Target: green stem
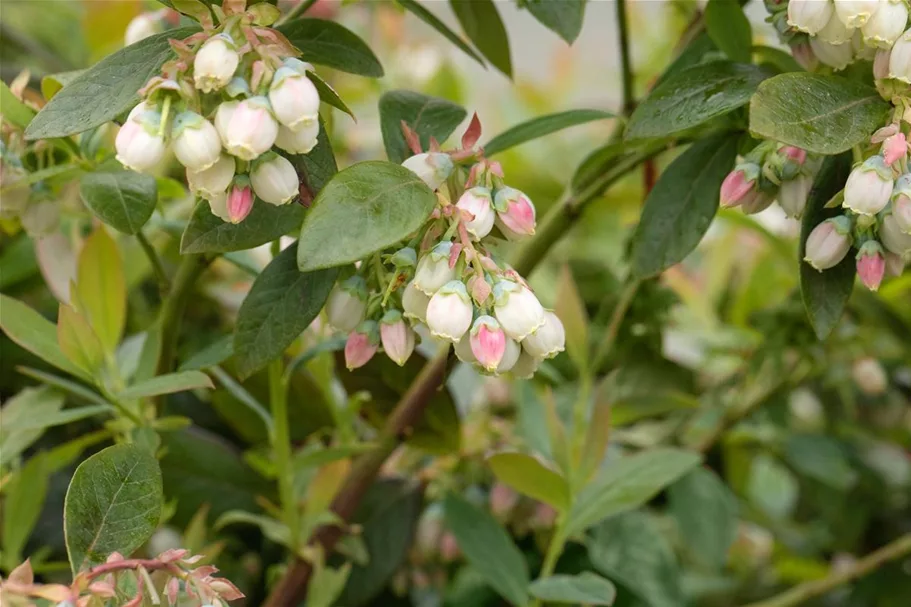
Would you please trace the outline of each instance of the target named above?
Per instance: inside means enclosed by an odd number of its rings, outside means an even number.
[[[273,423],[270,439],[274,454],[278,480],[280,501],[286,524],[290,530],[291,540],[296,552],[300,541],[299,532],[297,503],[294,494],[293,472],[291,460],[291,445],[287,401],[288,386],[283,379],[284,367],[283,359],[279,357],[268,365],[270,406]]]
[[[627,8],[626,0],[617,0],[616,5],[616,14],[618,25],[622,75],[623,105],[623,111],[624,115],[628,116],[632,113],[635,104],[633,74],[631,62],[628,27]]]
[[[160,316],[161,346],[157,368],[158,375],[172,372],[176,356],[176,351],[182,317],[197,280],[208,265],[208,260],[201,255],[189,255],[184,257],[176,273],[173,283],[173,287],[163,304]]]
[[[641,283],[638,279],[632,279],[623,291],[613,311],[610,321],[606,330],[592,360],[591,370],[594,374],[602,367],[607,357],[613,348],[621,325]]]
[[[907,533],[892,542],[856,561],[848,567],[834,571],[824,578],[803,583],[787,591],[769,599],[749,604],[743,607],[791,607],[802,604],[811,599],[823,595],[840,586],[871,573],[884,564],[903,558],[911,553],[911,533]]]
[[[155,249],[142,231],[140,231],[135,234],[138,241],[149,261],[154,274],[159,284],[160,291],[164,297],[170,288],[170,282],[162,263]]]
[[[541,569],[538,575],[539,580],[548,577],[554,573],[556,565],[567,541],[564,533],[566,517],[565,513],[561,513],[555,527],[554,533],[549,544]],[[541,603],[540,599],[534,599],[531,604],[531,607],[540,607]]]
[[[277,21],[276,25],[280,25],[297,18],[301,16],[315,4],[317,0],[302,0]]]

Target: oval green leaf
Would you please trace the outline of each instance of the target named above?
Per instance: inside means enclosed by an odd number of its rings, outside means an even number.
[[[866,142],[874,131],[883,124],[892,108],[875,89],[861,83],[833,76],[797,72],[778,75],[761,84],[750,104],[750,130],[761,137],[775,140],[820,154],[831,155],[849,150],[854,145]]]
[[[538,117],[514,126],[493,138],[483,146],[486,156],[491,156],[521,144],[547,135],[560,130],[593,121],[617,117],[613,113],[605,111],[592,109],[579,109],[560,112]]]
[[[616,597],[616,589],[610,581],[596,574],[589,572],[583,572],[576,575],[556,575],[536,580],[532,583],[529,589],[532,595],[541,600],[550,602],[579,604],[595,606],[609,606],[613,604]]]
[[[462,39],[459,35],[454,32],[432,13],[428,10],[420,3],[415,0],[396,0],[397,3],[433,28],[466,54],[483,66],[485,66],[483,59],[466,43]]]
[[[201,388],[215,388],[207,375],[199,371],[193,371],[184,371],[163,375],[139,382],[130,386],[118,395],[120,400],[131,400]]]
[[[402,121],[418,134],[423,150],[428,149],[432,137],[442,144],[464,119],[467,113],[464,108],[445,99],[430,96],[408,90],[395,90],[383,94],[379,102],[379,109],[382,135],[387,156],[391,162],[400,163],[413,154],[405,141],[402,129]]]
[[[751,60],[752,34],[752,28],[740,3],[735,0],[709,0],[705,10],[705,27],[711,39],[731,60],[746,63]]]
[[[369,161],[356,164],[338,173],[320,192],[304,220],[298,245],[298,267],[305,272],[354,262],[374,252],[396,244],[421,226],[436,204],[436,196],[417,175],[400,165],[379,161]]]
[[[487,462],[494,474],[500,481],[521,493],[539,501],[546,503],[561,511],[568,508],[570,500],[568,483],[562,475],[544,464],[533,456],[515,452],[504,452],[495,454],[488,458]]]
[[[504,25],[497,8],[492,0],[450,0],[450,4],[465,33],[479,51],[499,70],[511,79],[512,69],[508,36]]]
[[[157,181],[154,177],[130,171],[119,171],[115,172],[95,172],[84,175],[81,181],[80,192],[83,201],[96,217],[119,231],[129,234],[136,234],[149,219],[155,210],[158,197]]]
[[[181,254],[204,253],[222,253],[253,248],[272,241],[293,231],[298,227],[303,219],[304,209],[301,205],[294,203],[278,206],[272,205],[257,199],[250,214],[239,225],[226,222],[212,213],[207,202],[203,200],[199,201],[181,238]]]
[[[288,22],[276,28],[296,47],[302,51],[302,59],[308,62],[363,76],[378,78],[384,76],[384,70],[376,56],[366,43],[358,36],[343,26],[335,22],[319,19],[305,18]]]
[[[147,541],[157,526],[160,517],[163,499],[161,472],[157,461],[151,453],[130,443],[110,447],[90,457],[77,468],[66,494],[64,509],[65,538],[70,562],[74,574],[86,568],[102,563],[113,551],[128,556]]]
[[[586,0],[526,0],[524,6],[540,23],[557,34],[570,45],[575,41],[581,30],[583,22]]]
[[[725,484],[723,480],[709,468],[697,468],[670,486],[668,493],[670,512],[677,523],[677,527],[689,555],[698,562],[716,571],[722,568],[727,559],[728,552],[737,535],[738,522],[738,505],[736,497]]]

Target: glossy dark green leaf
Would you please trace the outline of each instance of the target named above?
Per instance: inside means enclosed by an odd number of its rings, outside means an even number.
[[[212,213],[207,201],[199,200],[181,239],[181,254],[204,253],[219,253],[249,249],[268,243],[296,230],[302,222],[305,211],[304,207],[294,202],[280,206],[272,205],[257,199],[250,214],[241,222],[237,224],[226,222]]]
[[[450,28],[419,2],[416,0],[396,0],[397,3],[433,28],[466,54],[483,66],[486,64],[481,57],[466,43],[462,39],[457,33],[453,32]]]
[[[157,183],[154,177],[130,171],[119,171],[115,172],[94,172],[83,175],[80,186],[80,194],[84,203],[100,220],[120,231],[129,234],[136,234],[149,219],[155,210],[158,197]]]
[[[534,597],[547,602],[579,604],[595,606],[608,606],[613,605],[616,595],[616,589],[611,582],[596,574],[589,572],[583,572],[576,575],[556,575],[536,580],[531,584],[529,590]]]
[[[638,507],[652,498],[667,486],[697,466],[701,460],[699,453],[672,448],[654,448],[634,455],[624,456],[606,464],[606,468],[586,487],[579,493],[568,516],[566,531],[568,536],[581,532],[607,518]]]
[[[488,512],[453,494],[448,494],[444,501],[445,522],[448,529],[453,533],[461,550],[469,564],[483,575],[489,584],[504,598],[516,606],[526,605],[528,600],[529,572],[524,557],[507,532]]]
[[[640,277],[652,276],[683,260],[698,244],[708,229],[717,211],[721,183],[733,166],[737,152],[737,137],[733,135],[719,135],[697,142],[685,151],[663,172],[647,198],[639,223],[633,237],[631,257],[633,273]]]
[[[345,103],[334,89],[321,77],[315,71],[308,71],[307,74],[308,77],[314,85],[319,95],[321,101],[330,105],[340,110],[354,118],[355,116],[351,109]]]
[[[296,47],[302,51],[301,59],[308,62],[363,76],[378,78],[384,75],[383,67],[369,46],[358,36],[343,26],[333,21],[305,18],[291,21],[276,28]]]
[[[892,108],[890,104],[883,100],[875,89],[861,83],[837,77],[800,72],[777,75],[760,85],[750,104],[750,130],[755,134],[821,154],[831,155],[846,151],[856,144],[867,142],[873,132],[883,124]]]
[[[747,104],[759,85],[770,74],[755,66],[719,61],[699,64],[669,75],[643,100],[632,114],[626,133],[626,139],[662,137],[695,127]]]
[[[499,70],[509,77],[512,78],[512,68],[508,35],[502,20],[493,0],[450,0],[450,4],[466,35],[485,58]]]
[[[310,193],[315,196],[338,171],[334,153],[328,135],[324,121],[320,118],[320,130],[316,147],[307,154],[294,155],[288,156],[291,160]]]
[[[417,175],[400,165],[379,161],[368,161],[356,164],[340,172],[329,181],[314,201],[304,220],[298,244],[298,265],[301,271],[311,271],[352,263],[374,252],[390,246],[404,239],[423,224],[437,202],[435,195]]]
[[[647,514],[640,512],[629,512],[605,521],[594,530],[587,543],[589,558],[598,571],[616,583],[621,584],[635,595],[646,607],[679,607],[685,604],[678,567],[671,547]]]
[[[704,15],[706,30],[713,41],[731,60],[746,63],[751,60],[752,34],[752,29],[741,5],[737,0],[709,0]]]
[[[153,35],[127,47],[113,53],[66,84],[35,117],[26,130],[26,138],[30,140],[63,137],[83,132],[112,120],[130,109],[139,102],[138,91],[160,68],[173,54],[168,42],[169,38],[181,39],[195,32],[197,28],[182,28]]]
[[[703,31],[690,41],[675,59],[668,65],[655,82],[655,88],[670,77],[688,68],[705,62],[709,62],[713,60],[720,60],[720,58],[713,58],[718,54],[718,50],[714,43],[707,33]]]
[[[548,504],[560,510],[568,509],[570,499],[568,482],[560,473],[547,466],[538,459],[530,455],[516,452],[501,452],[488,457],[487,462],[496,477],[502,482],[523,494]]]
[[[77,469],[67,491],[64,512],[64,522],[67,548],[73,573],[104,562],[113,551],[128,556],[148,540],[158,525],[163,501],[161,473],[157,460],[150,452],[131,444],[121,444],[107,448],[84,461]]]
[[[556,33],[569,44],[573,43],[579,35],[583,23],[586,0],[526,0],[524,7],[543,25]]]
[[[405,141],[402,129],[402,121],[418,134],[423,149],[428,150],[431,138],[435,138],[438,142],[443,143],[463,120],[467,113],[464,108],[447,100],[407,90],[393,90],[382,95],[379,102],[379,109],[382,134],[387,156],[391,162],[400,163],[412,155]]]
[[[241,378],[247,377],[281,355],[284,351],[318,315],[324,304],[339,272],[334,268],[303,273],[298,269],[296,246],[291,245],[274,258],[257,278],[239,310],[235,331],[233,350],[236,354],[237,371]]]
[[[370,560],[364,565],[354,564],[344,590],[337,603],[351,607],[358,607],[368,604],[386,585],[405,560],[415,535],[423,504],[423,490],[419,483],[395,479],[385,479],[371,486],[352,521],[363,528],[362,537]]]
[[[809,196],[801,225],[800,254],[800,282],[802,299],[809,319],[818,338],[825,339],[835,327],[844,312],[851,294],[855,280],[855,263],[852,255],[848,255],[835,267],[819,272],[803,260],[807,239],[811,231],[820,223],[826,219],[838,215],[841,209],[826,209],[825,204],[844,186],[851,167],[850,154],[838,157],[827,158],[815,181]]]
[[[738,507],[736,498],[725,484],[714,472],[707,468],[697,468],[669,487],[668,494],[671,514],[677,523],[677,528],[690,555],[699,562],[717,570],[724,566],[729,549],[736,537],[738,524]]]
[[[519,124],[494,137],[483,146],[485,153],[488,157],[529,141],[539,138],[560,130],[593,121],[617,117],[613,113],[605,111],[592,109],[581,109],[561,112],[538,117]]]

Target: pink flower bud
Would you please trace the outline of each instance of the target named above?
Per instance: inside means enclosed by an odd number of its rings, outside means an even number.
[[[221,103],[216,111],[215,122],[216,128],[228,153],[248,161],[256,158],[270,149],[274,143],[278,134],[278,123],[270,112],[268,100],[264,97],[254,97],[238,102],[234,101]]]
[[[186,111],[179,114],[176,119],[171,133],[173,150],[179,162],[189,170],[202,171],[214,165],[220,159],[222,147],[220,138],[214,126],[207,120],[194,112]]]
[[[251,184],[258,198],[266,202],[275,205],[282,205],[288,203],[299,194],[300,181],[296,170],[289,160],[273,152],[269,152],[259,158],[250,174]]]
[[[555,525],[558,513],[552,506],[542,503],[537,503],[534,514],[532,518],[532,525],[534,528],[547,529],[551,528]]]
[[[489,495],[489,505],[491,513],[498,519],[504,519],[509,515],[518,503],[519,499],[518,493],[510,487],[497,481],[491,488]]]
[[[744,200],[750,192],[756,188],[759,174],[759,166],[753,163],[745,163],[738,166],[726,176],[722,184],[720,192],[720,205],[727,208],[739,206]]]
[[[468,330],[473,316],[473,307],[464,284],[457,280],[452,280],[439,289],[431,298],[427,310],[427,324],[432,335],[455,343],[459,342]]]
[[[498,189],[495,198],[495,207],[497,211],[497,223],[504,235],[511,240],[520,239],[534,234],[536,215],[535,207],[527,196],[519,190],[508,187]]]
[[[810,71],[815,70],[818,64],[818,60],[808,42],[803,42],[798,44],[794,44],[791,48],[792,55],[798,63],[805,69]]]
[[[459,548],[458,543],[454,535],[450,531],[445,531],[440,540],[439,551],[441,559],[444,563],[455,561],[460,556],[461,552]]]
[[[877,155],[869,158],[861,165],[854,168],[849,176],[845,186],[843,206],[861,215],[877,215],[887,204],[893,189],[892,170],[886,165],[883,157]]]
[[[533,333],[527,336],[523,342],[524,349],[532,356],[538,358],[552,358],[564,350],[565,344],[565,331],[561,321],[552,311],[546,310],[544,314],[545,320],[544,324]]]
[[[244,220],[251,212],[254,200],[252,190],[249,185],[243,185],[235,184],[228,193],[226,204],[227,211],[230,222],[236,224]]]
[[[900,132],[887,138],[883,144],[882,151],[885,163],[890,166],[900,159],[906,156],[908,149],[906,136]]]
[[[842,261],[851,247],[852,241],[851,233],[852,227],[850,219],[844,215],[835,218],[826,220],[815,227],[807,238],[804,258],[811,266],[820,271],[833,267]]]
[[[239,56],[235,49],[233,41],[229,35],[223,33],[215,36],[206,41],[197,53],[194,62],[194,79],[195,87],[205,93],[209,93],[223,88],[232,78],[239,64]]]
[[[493,291],[495,316],[508,336],[517,341],[521,341],[534,332],[545,323],[545,311],[536,297],[528,288],[515,282],[507,280],[500,280],[495,286]]]
[[[414,331],[405,323],[401,312],[392,309],[387,311],[380,322],[380,332],[382,345],[387,356],[400,366],[404,365],[413,352],[415,345]]]
[[[859,358],[853,365],[852,370],[852,375],[854,380],[863,393],[872,396],[882,395],[886,390],[888,386],[888,376],[879,361],[870,357]]]
[[[479,317],[474,323],[470,332],[470,344],[472,352],[478,364],[490,373],[496,370],[504,355],[506,346],[506,336],[499,323],[493,317],[485,315]]]
[[[349,332],[353,330],[363,321],[367,306],[368,292],[366,281],[361,277],[356,275],[336,284],[333,288],[327,300],[325,308],[329,324],[339,330]]]
[[[270,86],[269,97],[275,115],[282,124],[293,131],[298,130],[314,122],[318,122],[320,99],[317,89],[310,79],[306,75],[306,68],[299,71],[283,65],[276,71]],[[307,65],[302,62],[294,60],[303,65]]]
[[[468,217],[463,219],[465,227],[472,236],[478,240],[487,236],[493,227],[496,215],[494,210],[490,189],[482,187],[474,187],[463,193],[456,205],[461,210],[467,212]]]
[[[891,123],[888,125],[877,129],[870,138],[871,143],[883,143],[888,138],[899,133],[900,129],[898,123]]]
[[[856,257],[856,263],[857,273],[863,283],[869,290],[874,291],[878,290],[885,273],[885,261],[881,245],[876,240],[868,240],[861,247]]]
[[[473,275],[468,281],[468,290],[475,303],[480,306],[483,306],[492,292],[492,287],[483,276]]]
[[[801,166],[805,163],[807,156],[806,150],[793,146],[784,146],[779,149],[779,152],[787,158]]]
[[[344,350],[346,365],[349,370],[355,369],[367,364],[377,351],[378,347],[377,330],[376,322],[372,321],[364,321],[357,330],[349,334]]]

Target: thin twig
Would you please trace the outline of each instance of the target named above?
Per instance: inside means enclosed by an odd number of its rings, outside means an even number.
[[[157,279],[162,296],[165,297],[170,288],[170,281],[163,267],[163,265],[155,249],[142,231],[136,232],[136,237],[150,263],[152,269]]]
[[[280,25],[288,22],[301,16],[315,4],[317,0],[301,0],[297,5],[290,10],[283,16],[279,19],[276,25]]]
[[[595,372],[599,370],[612,350],[615,343],[621,325],[640,285],[641,281],[637,279],[631,279],[622,293],[612,313],[611,319],[594,356],[591,369]]]
[[[618,25],[622,76],[623,106],[623,111],[624,115],[629,116],[632,112],[635,106],[634,85],[634,75],[631,65],[631,60],[628,27],[627,5],[626,0],[617,0],[616,5],[616,13]]]
[[[158,374],[165,374],[171,372],[176,358],[176,351],[182,318],[186,307],[198,279],[209,264],[209,260],[200,255],[189,255],[184,257],[177,271],[173,284],[173,289],[163,303],[160,317],[161,345],[157,368]]]

